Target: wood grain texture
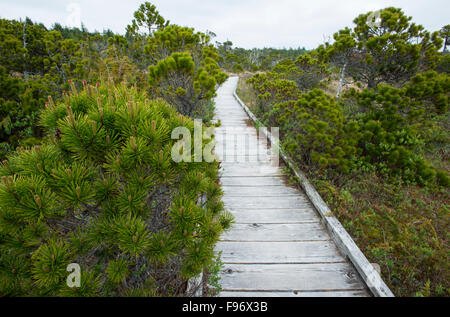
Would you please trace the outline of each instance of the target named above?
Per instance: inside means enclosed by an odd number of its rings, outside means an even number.
[[[313,292],[296,290],[294,291],[291,290],[283,292],[263,291],[249,291],[245,292],[241,291],[222,291],[219,295],[219,297],[250,297],[254,298],[275,297],[366,297],[371,296],[364,290],[358,290],[350,291],[352,290],[336,291],[317,291]]]
[[[226,192],[228,197],[247,197],[251,195],[259,197],[260,196],[264,197],[271,196],[281,197],[288,196],[295,196],[299,195],[299,191],[295,188],[284,186],[226,186],[222,186],[223,190]]]
[[[335,244],[331,241],[306,241],[301,243],[286,241],[288,242],[229,242],[220,242],[217,247],[217,250],[222,251],[222,261],[229,264],[234,263],[234,264],[243,263],[247,264],[252,263],[277,263],[282,264],[305,263],[326,263],[345,262],[345,258],[340,254]]]
[[[248,196],[244,198],[240,197],[228,196],[223,197],[223,201],[226,207],[231,208],[246,208],[250,209],[263,208],[296,209],[311,206],[309,202],[306,197],[299,196],[284,196],[286,197],[269,196],[269,194],[263,197],[253,196]]]
[[[316,264],[224,264],[224,267],[220,274],[222,278],[222,287],[224,291],[237,290],[243,290],[247,291],[251,290],[282,291],[297,291],[352,290],[363,290],[365,286],[352,266],[348,263],[320,263]]]
[[[221,240],[228,241],[318,241],[329,240],[330,236],[323,226],[323,225],[318,222],[313,223],[309,222],[304,223],[269,224],[265,223],[242,224],[238,223],[234,224],[231,230],[222,235]],[[317,222],[320,219],[316,219]]]
[[[287,182],[285,178],[279,176],[263,177],[229,176],[222,176],[220,180],[223,186],[286,186]]]
[[[317,222],[318,220],[317,214],[309,207],[294,209],[238,209],[228,208],[229,211],[234,215],[236,223],[249,223],[251,224],[256,223],[261,224],[272,223],[285,223],[283,224],[306,222]]]

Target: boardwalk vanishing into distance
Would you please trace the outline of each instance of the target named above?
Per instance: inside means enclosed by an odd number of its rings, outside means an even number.
[[[216,131],[217,144],[216,152],[222,160],[221,181],[224,192],[223,200],[227,209],[235,216],[235,222],[231,230],[222,236],[215,250],[222,252],[222,260],[224,267],[220,275],[222,288],[220,296],[227,297],[231,296],[254,297],[277,296],[289,297],[300,296],[371,296],[364,282],[352,264],[340,252],[307,196],[300,190],[287,184],[287,178],[280,167],[275,164],[277,160],[265,143],[264,136],[259,137],[256,129],[250,125],[247,114],[233,96],[239,77],[231,77],[228,81],[220,87],[216,101],[216,117],[222,124]]]

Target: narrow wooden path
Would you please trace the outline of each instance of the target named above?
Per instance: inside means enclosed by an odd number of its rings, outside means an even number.
[[[215,250],[222,252],[223,269],[221,273],[222,296],[248,296],[253,297],[278,296],[370,296],[364,283],[351,263],[343,257],[321,221],[319,216],[305,194],[296,188],[289,186],[281,168],[273,164],[274,159],[262,136],[258,139],[257,130],[249,124],[248,116],[232,95],[239,77],[232,77],[219,89],[216,101],[216,117],[223,125],[215,130],[218,141],[216,152],[222,159],[221,183],[225,194],[223,198],[226,208],[235,215],[235,223],[230,231],[223,235]]]

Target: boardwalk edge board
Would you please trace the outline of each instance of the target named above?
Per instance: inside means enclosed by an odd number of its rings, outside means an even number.
[[[279,147],[280,156],[287,165],[294,173],[303,189],[313,205],[317,210],[335,242],[342,253],[348,257],[373,295],[379,297],[395,297],[392,292],[382,279],[380,275],[368,260],[336,217],[333,216],[330,209],[320,195],[309,181],[304,173],[298,169],[290,157]],[[262,126],[262,124],[238,96],[234,89],[233,96],[256,125]],[[269,131],[263,129],[260,131],[264,134],[271,144],[277,144]]]

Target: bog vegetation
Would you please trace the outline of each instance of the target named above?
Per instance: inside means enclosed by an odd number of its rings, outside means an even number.
[[[448,277],[449,175],[449,112],[450,80],[448,63],[450,56],[445,48],[448,43],[448,25],[438,32],[430,32],[415,23],[398,8],[387,8],[381,11],[381,22],[378,27],[370,23],[370,12],[354,19],[354,27],[336,32],[332,41],[302,55],[280,61],[271,69],[240,80],[238,92],[266,126],[278,126],[283,148],[311,178],[322,195],[371,262],[381,264],[383,278],[398,296],[446,296],[450,294]]]
[[[238,93],[266,126],[279,127],[283,148],[309,176],[326,201],[370,261],[381,265],[382,276],[397,296],[449,296],[448,267],[449,185],[449,130],[450,56],[447,52],[450,25],[433,33],[416,24],[399,8],[382,9],[380,25],[370,24],[370,11],[355,18],[353,27],[337,31],[332,40],[311,51],[304,49],[245,49],[234,47],[231,41],[213,43],[214,32],[204,33],[166,21],[152,4],[146,2],[139,7],[123,36],[106,30],[102,33],[56,25],[49,29],[28,19],[21,21],[0,19],[0,292],[2,296],[168,296],[192,295],[187,282],[201,273],[216,272],[210,277],[209,284],[217,284],[220,261],[212,250],[221,233],[230,226],[233,217],[223,209],[217,163],[173,163],[171,132],[176,126],[194,130],[193,118],[201,118],[207,127],[213,123],[215,89],[228,78],[226,72],[242,73]],[[78,263],[81,267],[81,288],[69,288],[66,283],[68,263]]]
[[[218,261],[213,249],[221,233],[230,226],[233,217],[224,210],[218,178],[219,163],[176,163],[172,158],[172,130],[180,126],[194,131],[193,118],[202,118],[207,125],[214,109],[212,101],[217,85],[225,81],[227,76],[218,65],[219,55],[208,35],[166,22],[151,3],[144,3],[136,12],[125,36],[106,32],[102,34],[55,26],[50,30],[29,20],[23,21],[0,20],[0,97],[2,156],[6,157],[0,165],[0,296],[172,296],[191,295],[199,285],[188,284],[189,280],[211,270],[215,272]],[[81,287],[71,288],[66,282],[70,263],[79,264],[81,271]]]

